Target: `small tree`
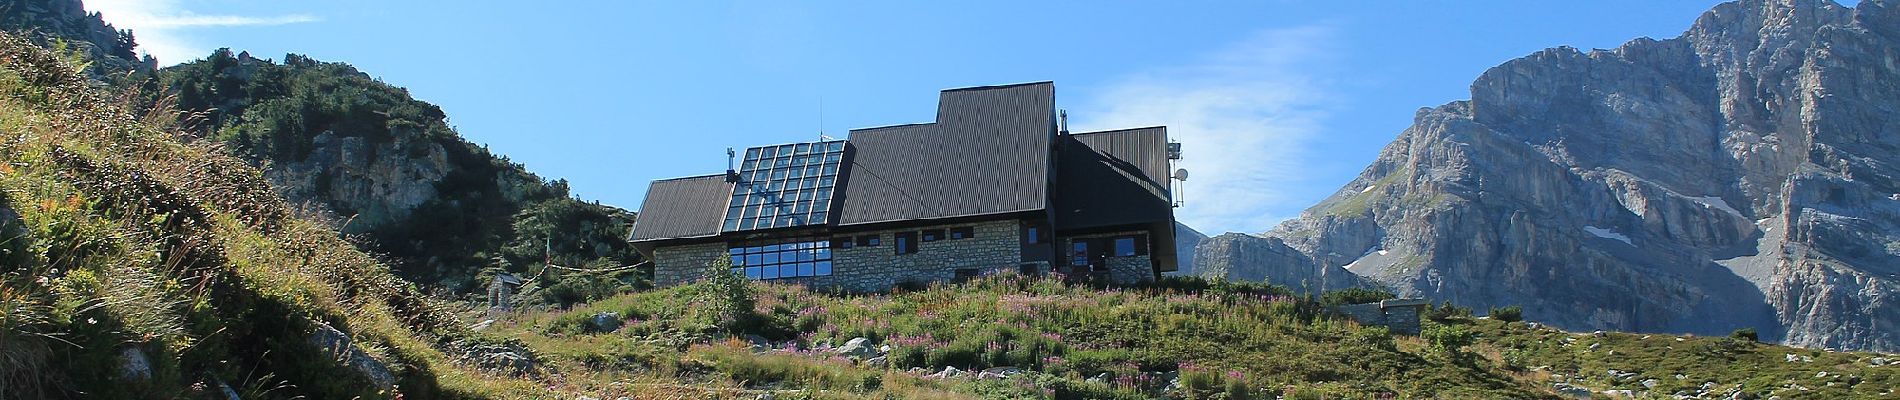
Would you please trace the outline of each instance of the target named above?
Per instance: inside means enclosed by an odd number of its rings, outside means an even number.
[[[1516,322],[1522,320],[1522,307],[1515,305],[1503,307],[1491,307],[1487,315],[1492,319],[1507,322]]]
[[[698,320],[705,322],[721,330],[732,332],[740,331],[754,316],[755,299],[749,280],[730,270],[731,261],[725,257],[719,257],[709,263],[696,300],[702,305],[697,311]]]

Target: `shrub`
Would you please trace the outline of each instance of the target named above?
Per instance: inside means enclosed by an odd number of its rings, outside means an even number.
[[[1507,322],[1516,322],[1522,320],[1522,310],[1521,306],[1514,305],[1503,307],[1492,307],[1488,312],[1488,316],[1492,319]]]
[[[1753,328],[1742,328],[1733,331],[1729,336],[1729,338],[1742,341],[1753,342],[1759,342],[1759,336],[1757,330]]]
[[[749,281],[730,269],[731,261],[724,257],[718,257],[708,264],[704,279],[700,284],[696,300],[702,306],[696,310],[695,320],[728,332],[739,332],[756,317],[754,309],[756,300]]]
[[[1395,294],[1389,292],[1371,289],[1359,288],[1350,288],[1346,289],[1327,292],[1320,297],[1321,304],[1325,306],[1331,306],[1370,303],[1397,298]]]
[[[1449,325],[1437,324],[1423,330],[1422,334],[1428,342],[1432,351],[1453,360],[1459,360],[1465,358],[1463,348],[1475,342],[1476,334],[1459,325]]]
[[[1424,316],[1428,319],[1435,321],[1445,321],[1454,318],[1463,318],[1471,316],[1471,309],[1467,307],[1460,307],[1453,304],[1449,301],[1445,301],[1441,305],[1431,306],[1429,304]]]

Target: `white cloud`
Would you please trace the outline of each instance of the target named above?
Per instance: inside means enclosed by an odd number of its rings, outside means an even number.
[[[298,14],[275,16],[201,15],[188,10],[177,0],[89,0],[85,5],[92,11],[101,12],[107,22],[118,28],[133,30],[141,51],[159,59],[162,64],[175,64],[203,57],[218,46],[204,45],[193,39],[188,31],[201,28],[252,26],[266,26],[314,22],[321,20],[313,15]]]
[[[1175,165],[1193,172],[1178,197],[1186,202],[1176,213],[1177,219],[1204,232],[1263,232],[1284,219],[1296,216],[1302,200],[1289,195],[1294,187],[1311,184],[1306,167],[1309,141],[1320,129],[1320,122],[1327,114],[1326,84],[1313,74],[1330,63],[1324,47],[1333,41],[1333,27],[1320,25],[1262,31],[1187,64],[1137,73],[1116,80],[1090,100],[1090,112],[1071,115],[1080,131],[1159,125],[1166,125],[1171,139],[1183,143],[1184,159]]]

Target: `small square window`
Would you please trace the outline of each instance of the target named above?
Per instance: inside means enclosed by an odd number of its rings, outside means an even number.
[[[854,243],[851,237],[839,237],[831,239],[831,247],[838,249],[849,249],[853,247]]]
[[[918,232],[901,232],[894,235],[895,240],[896,254],[902,255],[907,254],[912,254],[918,252],[917,240]]]
[[[881,237],[878,235],[864,235],[856,238],[857,245],[861,247],[875,247],[881,245]]]
[[[934,229],[928,230],[921,231],[921,241],[926,242],[932,242],[940,240],[944,237],[944,231],[940,229]]]
[[[1121,237],[1115,239],[1113,245],[1114,255],[1120,257],[1136,256],[1136,240],[1132,237]]]
[[[949,238],[954,240],[957,239],[966,239],[974,237],[973,227],[960,227],[958,228],[953,228],[949,229]]]

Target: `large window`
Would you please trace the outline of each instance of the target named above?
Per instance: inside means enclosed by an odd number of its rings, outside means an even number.
[[[845,150],[845,141],[831,141],[750,148],[746,151],[724,220],[723,231],[738,231],[821,224],[828,222],[833,196],[833,192]]]
[[[729,248],[729,255],[732,261],[732,271],[753,279],[774,279],[819,276],[827,276],[832,274],[832,254],[829,240],[812,239],[808,241],[776,242],[753,242],[735,246]]]

